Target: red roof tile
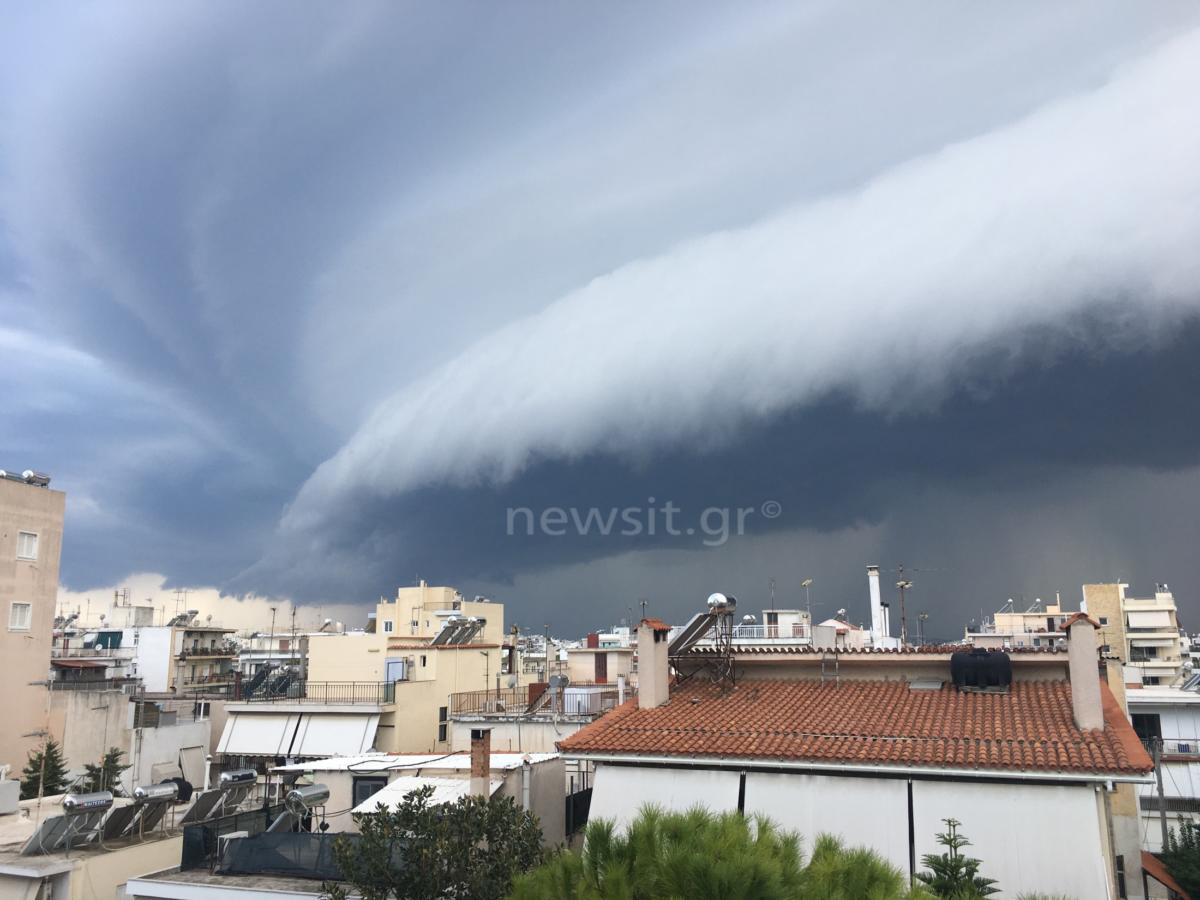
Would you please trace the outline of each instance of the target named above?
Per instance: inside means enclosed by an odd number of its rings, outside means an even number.
[[[1066,631],[1075,623],[1081,620],[1090,624],[1097,629],[1101,628],[1100,624],[1085,613],[1081,611],[1075,613],[1068,618],[1059,626],[1059,630]]]
[[[647,626],[656,631],[670,631],[671,627],[670,625],[657,618],[645,618],[641,620],[641,624]]]
[[[1106,727],[1083,733],[1074,726],[1069,683],[1062,681],[1015,682],[1008,694],[961,693],[948,684],[939,690],[911,690],[904,681],[745,680],[729,690],[697,679],[673,687],[669,703],[654,709],[640,709],[634,699],[558,744],[564,752],[646,755],[739,757],[775,760],[1055,772],[1127,774],[1148,772],[1153,765],[1103,682]]]

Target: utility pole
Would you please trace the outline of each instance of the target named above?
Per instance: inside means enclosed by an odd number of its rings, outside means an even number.
[[[276,612],[277,607],[275,606],[268,607],[272,614],[271,624],[268,645],[268,664],[273,663],[273,642]]]
[[[1162,773],[1162,740],[1160,736],[1152,740],[1153,758],[1157,785],[1158,805],[1163,853],[1168,849],[1168,829],[1166,815],[1166,809]]]
[[[808,620],[809,636],[811,637],[812,616],[811,613],[811,596],[810,592],[813,578],[806,578],[801,583],[806,592],[806,609]]]

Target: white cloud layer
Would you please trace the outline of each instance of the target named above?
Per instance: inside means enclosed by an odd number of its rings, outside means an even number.
[[[1055,329],[1064,343],[1082,316],[1122,310],[1111,322],[1113,343],[1151,339],[1200,305],[1200,105],[1200,31],[1193,32],[1120,69],[1103,88],[1048,105],[1020,121],[896,167],[861,188],[800,205],[758,223],[684,242],[664,254],[621,266],[532,315],[500,329],[384,402],[349,442],[308,480],[284,520],[284,530],[310,528],[348,490],[390,495],[429,485],[509,479],[540,458],[571,458],[597,451],[632,457],[666,445],[721,440],[743,424],[842,390],[871,409],[911,409],[928,403],[967,371],[967,362],[983,351],[1005,348],[1018,357],[1026,339]]]

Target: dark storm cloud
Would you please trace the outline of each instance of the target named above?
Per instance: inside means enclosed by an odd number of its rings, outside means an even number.
[[[1157,441],[1108,441],[1099,410],[1140,424],[1154,407],[1110,377],[1125,359],[1142,391],[1166,396],[1176,353],[1194,339],[1169,333],[1195,309],[1195,81],[1192,5],[901,9],[880,3],[869,18],[836,4],[729,6],[666,3],[632,9],[357,4],[351,9],[264,4],[234,9],[201,4],[41,5],[16,11],[0,40],[0,385],[11,400],[0,415],[0,465],[49,468],[71,496],[64,580],[79,587],[154,568],[175,581],[342,600],[370,597],[413,575],[550,591],[562,573],[597,565],[614,584],[663,570],[640,554],[682,554],[692,567],[769,568],[757,551],[633,542],[499,539],[506,505],[620,506],[657,499],[734,506],[779,499],[787,515],[740,543],[766,548],[793,527],[813,536],[872,532],[921,490],[990,490],[1007,478],[1028,486],[1046,473],[1192,465],[1190,426],[1170,421]],[[1105,395],[1071,378],[1092,370]]]

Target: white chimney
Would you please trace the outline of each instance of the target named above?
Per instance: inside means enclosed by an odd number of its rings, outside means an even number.
[[[668,656],[669,634],[669,626],[659,620],[651,619],[643,619],[638,629],[638,707],[650,709],[665,704],[669,698],[669,661]]]
[[[867,566],[871,614],[871,633],[872,641],[875,646],[880,646],[889,633],[886,611],[882,604],[881,599],[879,576],[879,568],[876,564]]]
[[[1074,723],[1082,731],[1104,728],[1098,660],[1096,632],[1100,625],[1083,613],[1077,613],[1061,625],[1067,636],[1069,673]]]

